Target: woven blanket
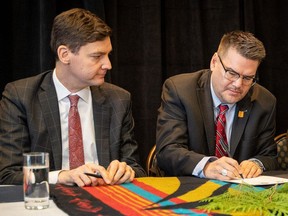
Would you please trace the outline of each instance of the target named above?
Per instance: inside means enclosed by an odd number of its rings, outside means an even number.
[[[233,190],[234,184],[227,183],[215,180],[210,180],[191,177],[146,177],[144,178],[136,178],[133,182],[119,185],[87,187],[68,186],[57,184],[51,187],[51,195],[57,206],[69,215],[85,216],[94,215],[111,215],[115,216],[120,215],[169,215],[224,215],[219,213],[208,213],[196,208],[207,203],[200,201],[201,199],[221,194],[229,190]]]

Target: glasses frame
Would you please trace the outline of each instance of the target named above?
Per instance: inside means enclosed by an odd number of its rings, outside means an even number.
[[[257,80],[254,75],[253,77],[251,76],[247,76],[241,75],[237,72],[231,69],[226,69],[226,67],[225,67],[219,54],[217,52],[217,55],[223,68],[225,72],[224,77],[230,81],[236,82],[234,81],[237,81],[241,76],[242,82],[242,84],[246,86],[250,86],[251,84],[251,88],[257,81]],[[229,73],[230,75],[236,77],[234,78],[229,79],[226,74]],[[246,84],[244,83],[250,80],[250,78],[252,82],[248,84]]]

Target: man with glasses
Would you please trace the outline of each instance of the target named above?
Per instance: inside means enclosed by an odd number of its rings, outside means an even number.
[[[233,31],[224,35],[221,40],[217,51],[212,57],[210,64],[210,70],[201,70],[197,72],[177,75],[167,79],[163,86],[161,105],[159,109],[157,124],[156,153],[158,166],[169,176],[179,176],[192,175],[205,178],[224,180],[239,178],[249,178],[259,176],[264,171],[278,169],[277,156],[277,148],[274,138],[276,127],[275,117],[276,107],[276,99],[267,89],[256,83],[256,72],[259,65],[266,55],[264,45],[249,32]]]

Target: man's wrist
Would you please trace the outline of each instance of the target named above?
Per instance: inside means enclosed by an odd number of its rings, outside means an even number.
[[[260,160],[256,159],[248,159],[251,161],[255,163],[262,171],[262,173],[265,169],[264,165],[263,164]]]
[[[65,172],[69,171],[67,170],[61,170],[58,174],[57,184],[58,183],[66,184],[64,183],[68,182],[64,179],[66,178],[65,175],[66,177]]]

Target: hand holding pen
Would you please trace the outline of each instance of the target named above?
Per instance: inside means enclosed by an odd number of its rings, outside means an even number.
[[[84,174],[88,176],[94,177],[97,178],[103,178],[100,173],[96,172],[97,173],[89,173],[85,172]]]
[[[226,153],[229,158],[233,158],[228,148],[228,145],[224,143],[222,139],[219,140],[222,147]],[[221,174],[224,176],[227,176],[228,172],[228,170],[224,168],[221,170]],[[240,174],[239,172],[239,174],[242,179],[244,178],[241,172],[241,174]]]

